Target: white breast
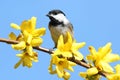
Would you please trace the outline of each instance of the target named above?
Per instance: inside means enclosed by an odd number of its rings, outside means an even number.
[[[60,25],[56,27],[52,27],[52,26],[49,28],[51,33],[52,38],[55,44],[56,44],[60,35],[63,35],[64,38],[65,43],[66,41],[65,40],[68,40],[66,39],[67,37],[67,32],[71,32],[69,28],[70,27],[64,27],[61,25]]]

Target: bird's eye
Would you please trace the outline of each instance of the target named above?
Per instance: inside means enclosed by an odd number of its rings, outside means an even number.
[[[54,14],[55,15],[57,15],[56,11]]]

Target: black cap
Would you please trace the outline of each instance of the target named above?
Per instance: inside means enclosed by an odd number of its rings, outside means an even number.
[[[58,9],[54,10],[49,11],[49,12],[46,16],[50,17],[48,16],[51,14],[56,15],[60,13],[62,13],[65,17],[65,14],[60,10],[56,10]]]

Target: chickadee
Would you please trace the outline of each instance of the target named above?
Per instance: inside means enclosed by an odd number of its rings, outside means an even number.
[[[53,42],[54,40],[55,47],[54,48],[58,47],[57,46],[58,39],[60,35],[63,35],[64,40],[64,44],[67,40],[67,33],[68,31],[71,35],[73,40],[73,27],[69,20],[67,19],[64,13],[60,10],[52,10],[50,11],[49,12],[46,16],[48,16],[50,20],[49,25],[48,25],[51,35]]]

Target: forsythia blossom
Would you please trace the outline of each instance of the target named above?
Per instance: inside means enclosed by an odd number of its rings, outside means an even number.
[[[115,67],[116,73],[110,74],[107,76],[108,80],[120,80],[120,64],[117,64]]]
[[[101,75],[96,74],[98,73],[98,71],[96,67],[93,67],[86,70],[88,71],[85,72],[80,72],[80,76],[84,78],[86,79],[84,80],[99,80],[100,76]]]
[[[70,72],[69,74],[66,70],[74,71],[72,67],[73,66],[77,65],[76,64],[68,60],[67,59],[74,56],[76,58],[74,59],[82,60],[83,59],[83,55],[78,51],[80,47],[81,48],[85,45],[84,41],[83,43],[79,43],[73,42],[70,34],[68,32],[68,40],[65,44],[64,42],[62,34],[59,38],[57,48],[54,52],[55,53],[50,56],[52,57],[51,60],[49,68],[49,72],[52,74],[56,74],[57,72],[58,77],[63,78],[65,79],[63,80],[68,80],[70,77]],[[54,68],[53,65],[55,65],[55,69],[52,68]]]
[[[67,33],[68,37],[68,41],[65,43],[64,44],[63,36],[61,35],[58,41],[57,50],[56,49],[54,53],[56,53],[62,55],[64,57],[73,57],[74,54],[75,59],[80,60],[84,59],[83,58],[83,55],[78,51],[79,49],[85,46],[85,42],[79,43],[75,43],[77,42],[73,41],[71,36],[69,32]]]
[[[87,70],[87,72],[81,72],[80,75],[81,76],[87,79],[89,75],[90,76],[97,75],[98,72],[101,71],[99,72],[104,72],[109,74],[113,73],[113,68],[108,64],[111,62],[115,61],[120,60],[120,59],[119,55],[115,54],[112,54],[111,51],[112,51],[111,47],[111,43],[107,43],[104,47],[99,48],[97,52],[93,46],[90,46],[89,49],[90,53],[87,57],[87,60],[92,61],[90,62],[91,66],[93,64],[94,67],[92,67]]]
[[[18,54],[16,55],[22,59],[20,60],[19,61],[15,66],[14,68],[16,68],[21,64],[24,66],[26,66],[30,68],[32,65],[32,61],[37,62],[38,62],[38,54],[35,52],[34,51],[32,56],[31,56],[26,52],[27,53],[24,52],[20,54]]]
[[[21,35],[20,33],[19,36],[16,36],[12,31],[9,35],[10,39],[15,40],[20,42],[17,44],[13,44],[12,47],[13,49],[18,50],[22,50],[22,52],[23,53],[16,55],[22,59],[15,65],[15,69],[16,68],[20,65],[21,62],[23,65],[24,66],[31,67],[32,65],[32,61],[38,62],[36,61],[38,61],[37,58],[37,54],[34,50],[33,52],[33,47],[38,46],[40,46],[41,45],[43,41],[41,37],[42,36],[45,34],[46,29],[44,28],[40,28],[36,29],[35,26],[36,28],[36,17],[32,17],[30,20],[26,20],[22,22],[20,26],[16,24],[12,23],[11,22],[11,27],[21,31]]]

